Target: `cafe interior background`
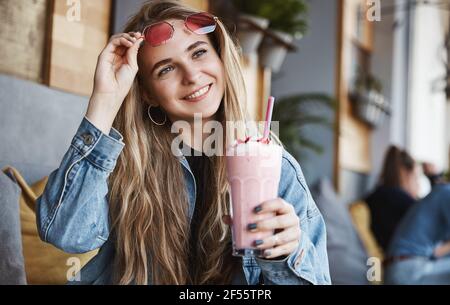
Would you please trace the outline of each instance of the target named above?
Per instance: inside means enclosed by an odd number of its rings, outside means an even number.
[[[334,284],[382,284],[382,276],[368,277],[370,258],[384,259],[370,228],[370,216],[363,199],[377,183],[386,149],[392,144],[405,148],[417,161],[434,163],[440,171],[448,171],[450,134],[449,121],[450,68],[449,3],[442,1],[383,0],[378,8],[377,1],[354,0],[262,1],[249,1],[252,5],[230,0],[181,0],[187,4],[216,15],[224,21],[242,48],[242,61],[249,99],[247,109],[253,120],[262,120],[268,95],[276,96],[274,120],[280,120],[280,136],[286,146],[300,163],[320,209],[332,209],[335,217],[324,215],[328,230],[328,246],[331,275]],[[97,57],[113,33],[120,32],[127,19],[145,1],[137,0],[1,0],[0,5],[0,144],[0,167],[14,179],[22,193],[19,206],[11,208],[13,220],[0,221],[0,231],[4,232],[16,247],[0,247],[0,256],[14,257],[16,268],[21,268],[27,284],[62,284],[66,281],[67,259],[72,256],[39,241],[34,221],[34,201],[45,185],[47,175],[57,167],[86,109],[92,86]],[[84,265],[95,253],[78,256]],[[359,82],[362,77],[371,80],[369,85]],[[17,224],[3,228],[1,222]]]

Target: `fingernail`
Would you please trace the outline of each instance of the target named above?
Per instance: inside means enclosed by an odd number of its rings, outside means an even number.
[[[254,230],[257,228],[257,224],[256,223],[252,223],[247,226],[248,230],[251,230],[249,231]]]
[[[264,250],[264,255],[265,257],[269,257],[271,255],[271,251],[267,250],[265,252]]]
[[[255,213],[260,213],[258,212],[262,211],[262,208],[260,204],[259,206],[255,207],[254,210]]]
[[[265,242],[262,240],[255,240],[254,242],[255,246],[259,246],[263,244]]]

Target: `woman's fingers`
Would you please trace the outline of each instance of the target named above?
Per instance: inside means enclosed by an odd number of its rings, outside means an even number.
[[[269,231],[280,229],[285,229],[291,227],[299,227],[299,220],[296,214],[283,214],[285,215],[280,215],[263,220],[260,221],[254,224],[250,224],[249,227],[252,232]]]
[[[136,37],[132,37],[129,33],[122,33],[111,36],[110,40],[106,48],[105,49],[106,52],[111,53],[115,53],[116,49],[121,46],[129,48],[133,46],[135,46],[134,45],[138,39],[137,37],[140,37],[140,33],[136,31],[135,35]]]
[[[123,33],[121,37],[122,38],[126,39],[127,40],[133,44],[134,44],[135,41],[136,43],[137,38],[136,38],[130,34],[126,33]]]
[[[143,38],[139,32],[133,33],[124,33],[113,35],[105,49],[100,56],[100,59],[108,63],[113,65],[115,71],[123,70],[123,66],[127,71],[130,67],[133,73],[138,70],[137,58],[137,54],[141,44]]]
[[[248,225],[248,229],[252,232],[274,232],[276,233],[264,239],[254,241],[255,246],[260,249],[264,249],[264,254],[262,255],[266,258],[273,258],[288,255],[294,251],[298,245],[301,234],[300,221],[293,206],[279,197],[278,199],[267,201],[256,207],[254,211],[256,215],[269,214],[276,215],[265,219],[258,220]]]
[[[255,221],[261,221],[261,220],[269,218],[273,216],[273,214],[259,214],[255,216]],[[222,215],[222,220],[225,224],[230,225],[232,225],[232,219],[230,215],[224,215],[223,217]]]
[[[284,214],[295,213],[295,211],[292,205],[286,202],[282,199],[280,198],[276,198],[278,199],[271,200],[264,202],[255,208],[255,212],[259,214],[259,213],[263,213],[274,212],[278,214]]]
[[[136,38],[138,35],[138,33],[135,33],[132,32],[128,33],[122,33],[118,35],[118,38],[124,38],[132,43],[136,42],[137,38]]]
[[[130,47],[127,51],[127,58],[128,62],[133,68],[137,70],[138,68],[137,59],[137,55],[139,50],[141,46],[141,42],[143,41],[143,37],[139,37],[141,38],[136,39],[132,47]]]
[[[117,37],[112,38],[107,46],[106,51],[112,53],[114,53],[117,48],[121,46],[129,47],[129,46],[133,45],[133,42],[122,35]]]
[[[142,34],[139,32],[129,32],[128,34],[132,37],[136,39],[137,41],[139,38],[143,38]]]
[[[255,241],[255,244],[257,248],[262,249],[268,249],[287,244],[291,242],[300,240],[301,231],[299,227],[291,227],[278,233],[268,237],[264,239]]]
[[[287,256],[289,255],[296,250],[299,244],[299,242],[297,241],[293,241],[286,244],[281,245],[271,249],[265,250],[263,256],[268,259],[276,258],[282,256]]]

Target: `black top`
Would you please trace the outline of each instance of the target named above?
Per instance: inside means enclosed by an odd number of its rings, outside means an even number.
[[[378,242],[385,252],[386,251],[397,226],[407,211],[416,201],[415,199],[402,189],[397,187],[391,187],[379,186],[375,191],[366,198],[366,201],[369,207],[371,214],[371,228]]]
[[[195,256],[198,240],[198,231],[203,215],[201,215],[201,212],[206,210],[204,208],[207,189],[208,185],[207,181],[208,173],[211,167],[211,159],[203,153],[196,151],[192,148],[190,148],[190,156],[187,155],[185,156],[188,162],[195,179],[196,185],[196,198],[195,207],[190,227],[190,260],[189,258],[191,269],[194,264],[193,260],[197,257]]]
[[[201,268],[198,263],[199,255],[197,256],[198,234],[199,229],[202,219],[207,216],[203,215],[208,211],[206,205],[211,203],[206,200],[212,198],[209,192],[212,190],[214,181],[211,181],[209,174],[211,172],[213,165],[213,160],[204,154],[191,148],[190,151],[190,156],[185,155],[195,179],[196,185],[196,196],[195,207],[190,226],[190,243],[189,262],[190,274],[193,275],[196,267]],[[233,264],[234,272],[239,265],[240,261],[239,258],[231,256],[231,251],[228,263]],[[193,155],[195,151],[197,155]]]

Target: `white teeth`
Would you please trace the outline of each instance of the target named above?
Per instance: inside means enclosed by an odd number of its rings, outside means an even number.
[[[186,99],[193,99],[203,95],[208,92],[209,88],[209,86],[207,86],[199,90],[191,95],[187,96]]]

